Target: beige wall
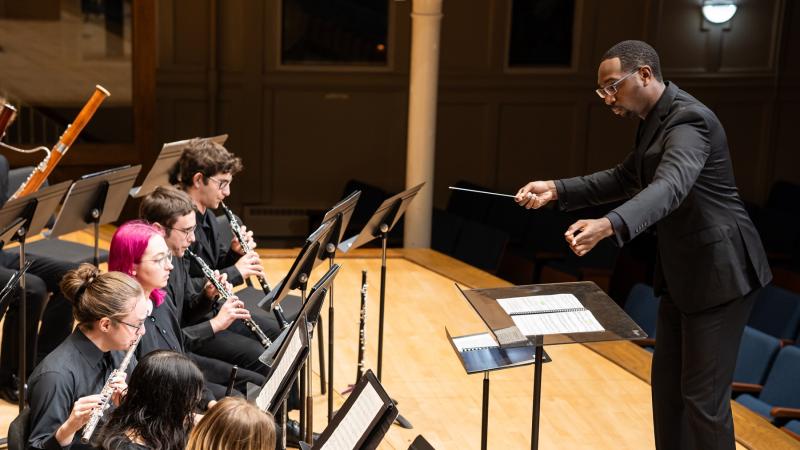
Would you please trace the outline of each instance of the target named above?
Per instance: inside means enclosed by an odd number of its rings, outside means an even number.
[[[740,190],[746,199],[762,203],[774,179],[799,180],[800,157],[794,147],[792,128],[798,116],[800,61],[800,7],[785,0],[743,0],[729,30],[702,30],[698,0],[577,0],[574,65],[566,70],[513,71],[504,68],[510,0],[445,0],[442,34],[435,188],[435,203],[443,207],[447,198],[446,186],[462,179],[510,192],[530,178],[568,176],[608,167],[620,160],[631,149],[635,122],[613,118],[593,92],[598,60],[607,48],[619,40],[633,38],[649,40],[660,51],[665,76],[712,107],[726,125]],[[392,191],[403,188],[409,46],[410,2],[390,1],[389,68],[370,70],[301,70],[277,67],[279,0],[215,0],[162,0],[158,2],[157,137],[162,141],[226,132],[230,133],[229,148],[244,158],[247,170],[236,181],[232,203],[326,208],[340,198],[345,181],[354,177]],[[209,24],[214,16],[217,38]]]

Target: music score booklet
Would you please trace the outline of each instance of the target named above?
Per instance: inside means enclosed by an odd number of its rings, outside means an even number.
[[[512,319],[521,333],[527,336],[589,332],[601,332],[605,330],[590,311],[586,309],[573,294],[556,294],[554,295],[540,295],[497,299],[497,302]]]

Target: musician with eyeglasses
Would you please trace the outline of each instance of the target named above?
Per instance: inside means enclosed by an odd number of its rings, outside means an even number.
[[[101,392],[113,371],[120,366],[126,353],[145,333],[144,322],[147,316],[149,304],[139,283],[128,275],[118,272],[102,273],[92,265],[82,263],[80,267],[67,273],[61,283],[61,290],[72,303],[72,314],[77,324],[75,330],[35,368],[30,379],[30,432],[28,442],[29,447],[39,449],[60,449],[64,447],[87,448],[80,443],[80,431],[90,419],[93,413],[103,402]],[[110,381],[111,392],[111,408],[118,403],[127,388],[125,371]],[[126,370],[132,371],[136,363],[133,357]]]
[[[235,175],[243,169],[241,160],[221,145],[208,139],[191,139],[183,151],[171,174],[171,182],[188,194],[194,206],[196,213],[195,243],[191,245],[192,252],[202,258],[210,268],[215,269],[226,275],[229,282],[236,286],[253,276],[264,276],[264,270],[261,264],[259,255],[253,250],[256,245],[252,237],[252,232],[242,226],[242,235],[247,239],[250,252],[245,254],[235,236],[229,240],[224,238],[214,212],[230,194],[230,186]],[[252,315],[252,319],[263,329],[270,339],[274,339],[279,335],[281,327],[275,318],[257,306],[259,298],[242,298]],[[202,282],[203,273],[198,264],[193,261],[190,265],[190,273],[197,284]],[[290,321],[299,309],[299,303],[291,305],[285,301],[286,313]],[[248,336],[252,333],[238,322],[229,329],[243,335]]]
[[[574,253],[582,257],[602,239],[609,238],[620,247],[652,227],[657,231],[658,251],[654,282],[655,294],[661,297],[657,322],[658,333],[652,367],[653,411],[656,447],[660,449],[733,449],[735,445],[730,400],[731,384],[742,333],[759,290],[772,279],[761,241],[738,193],[723,125],[711,110],[676,85],[662,80],[658,53],[642,41],[622,41],[606,52],[598,68],[598,94],[615,115],[639,119],[634,150],[615,168],[580,177],[527,183],[517,192],[516,201],[527,208],[538,208],[554,200],[566,211],[622,200],[626,201],[600,219],[579,220],[567,228],[563,237]]]
[[[264,349],[256,339],[228,331],[229,326],[236,321],[249,318],[250,314],[238,298],[233,297],[223,303],[215,314],[209,314],[215,304],[216,290],[209,284],[202,292],[197,292],[191,282],[185,251],[194,240],[195,212],[187,194],[173,187],[160,186],[145,197],[140,206],[140,217],[148,223],[149,233],[156,231],[163,235],[163,239],[172,257],[172,267],[165,289],[165,298],[161,305],[155,308],[148,324],[155,329],[152,348],[167,348],[188,353],[202,369],[207,380],[207,384],[217,399],[223,397],[233,363],[240,367],[235,385],[241,392],[245,391],[246,383],[263,384],[265,367],[258,359]],[[146,339],[142,351],[146,351],[151,348],[150,339]],[[219,276],[218,281],[225,284],[225,274]]]

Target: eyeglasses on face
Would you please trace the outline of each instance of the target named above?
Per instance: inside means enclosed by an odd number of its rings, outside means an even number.
[[[218,187],[221,191],[230,186],[231,182],[231,180],[220,180],[210,176],[209,176],[205,178],[207,178],[214,181],[218,184]]]
[[[153,259],[142,259],[142,261],[146,261],[153,262],[158,264],[163,268],[167,268],[168,264],[170,263],[173,256],[172,252],[168,251],[162,257]]]
[[[168,227],[168,229],[175,231],[181,232],[184,236],[184,238],[188,241],[190,236],[194,235],[196,229],[196,225],[191,227],[185,228],[180,228]]]
[[[639,72],[641,67],[639,67],[624,76],[618,80],[604,87],[596,89],[595,91],[600,98],[605,98],[608,96],[613,96],[617,94],[619,86],[622,82],[631,76]]]
[[[140,325],[134,325],[121,320],[115,319],[113,320],[117,321],[117,322],[127,326],[134,330],[135,333],[138,333],[140,329],[144,326],[144,322],[140,323]]]

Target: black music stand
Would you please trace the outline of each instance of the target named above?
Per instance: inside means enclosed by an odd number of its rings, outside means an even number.
[[[169,178],[169,173],[180,157],[190,140],[182,140],[163,144],[160,153],[144,180],[141,186],[129,189],[129,196],[136,198],[142,197],[153,191],[157,186],[170,185]],[[221,145],[227,140],[228,134],[205,138]]]
[[[535,364],[535,348],[531,346],[501,348],[494,340],[489,333],[482,333],[453,337],[445,327],[446,334],[450,342],[467,374],[484,373],[481,425],[481,450],[486,450],[488,442],[489,382],[489,373],[493,371]],[[543,363],[552,361],[547,354],[543,353]]]
[[[378,380],[382,380],[383,333],[384,315],[386,267],[386,250],[389,233],[400,219],[412,200],[425,183],[423,182],[385,200],[374,213],[360,233],[340,243],[338,248],[345,253],[352,249],[357,248],[379,237],[382,243],[380,299],[379,308],[379,324],[377,374]]]
[[[303,441],[300,445],[300,449],[309,450],[327,448],[369,450],[377,448],[380,443],[399,413],[394,403],[372,371],[368,370],[359,381],[352,393],[335,415],[334,419],[326,428],[312,447]],[[362,420],[367,423],[361,425]]]
[[[576,343],[640,339],[648,335],[604,292],[595,283],[588,281],[581,282],[529,285],[498,288],[463,290],[459,289],[487,326],[501,348],[517,347],[531,345],[535,346],[534,365],[534,380],[531,449],[538,450],[541,394],[542,365],[544,361],[543,346]],[[601,327],[601,331],[547,333],[526,336],[517,326],[514,319],[501,306],[497,299],[545,295],[573,294],[581,304],[581,313],[588,311]],[[533,314],[523,313],[518,315],[526,316],[552,313],[556,314],[576,312],[572,310],[555,310],[551,311],[539,311]]]
[[[94,233],[93,255],[92,259],[95,266],[99,265],[101,258],[99,247],[99,226],[117,220],[127,199],[128,193],[141,168],[141,164],[133,167],[125,166],[83,176],[72,184],[67,194],[54,225],[47,235],[48,239],[54,239],[65,234],[84,229],[91,225]],[[31,255],[52,254],[59,254],[48,244],[61,241],[39,241],[30,247],[36,247],[36,251],[29,251]],[[107,251],[104,256],[107,260]]]
[[[294,381],[302,369],[302,363],[309,350],[309,345],[306,320],[304,315],[300,314],[290,327],[285,328],[286,336],[276,353],[272,363],[266,375],[266,380],[264,386],[248,389],[247,399],[253,401],[262,411],[269,412],[276,417],[280,417],[281,427],[281,440],[278,444],[278,449],[286,450],[286,432],[287,412],[286,401]]]
[[[324,249],[321,249],[321,242],[327,242],[328,236],[333,230],[333,222],[329,221],[322,224],[308,237],[286,276],[276,284],[275,288],[258,303],[259,307],[269,312],[277,305],[285,299],[290,291],[294,289],[301,289],[301,301],[305,306],[306,300],[306,292],[308,280],[312,270],[321,261],[318,257]],[[305,402],[301,401],[300,414],[300,429],[309,432],[312,428],[312,420],[306,420],[308,416],[313,419],[313,413],[311,409],[306,408],[306,404],[313,406],[313,400],[311,396],[311,368],[307,366],[307,376],[300,376],[300,391],[305,394]]]
[[[71,181],[66,181],[55,185],[45,187],[31,194],[8,201],[0,210],[0,225],[5,229],[10,226],[17,229],[16,236],[12,239],[19,242],[19,271],[22,272],[26,264],[26,239],[28,235],[34,235],[41,232],[63,197]],[[20,289],[19,308],[19,372],[18,376],[19,384],[19,408],[20,414],[25,406],[27,370],[26,365],[26,332],[25,328],[27,311],[25,285],[25,278],[24,273],[19,282]],[[25,219],[24,224],[19,226],[13,225],[18,223],[19,219]]]
[[[356,190],[331,208],[324,216],[322,222],[335,221],[327,242],[321,243],[321,249],[324,249],[324,253],[320,254],[320,259],[329,259],[329,267],[334,267],[336,250],[349,223],[356,205],[361,194],[361,191]],[[328,327],[328,348],[327,413],[328,423],[332,421],[333,413],[334,351],[334,291],[332,285],[329,290]],[[321,347],[320,352],[320,364],[323,365],[323,352]],[[324,367],[320,367],[320,374],[322,378],[325,374]],[[322,394],[325,394],[325,381],[322,380]]]

